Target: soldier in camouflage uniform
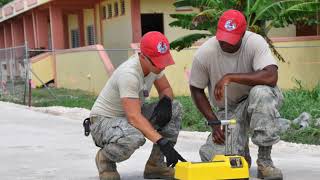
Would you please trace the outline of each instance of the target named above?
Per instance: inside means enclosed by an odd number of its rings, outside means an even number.
[[[98,97],[91,111],[90,118],[91,124],[90,128],[92,137],[96,145],[101,148],[96,155],[96,163],[99,173],[100,180],[119,180],[120,176],[116,168],[116,163],[128,159],[133,153],[137,149],[145,143],[145,137],[154,143],[150,156],[145,166],[144,175],[145,179],[173,178],[174,174],[174,166],[179,160],[185,161],[181,156],[174,148],[181,127],[182,107],[178,101],[173,100],[173,92],[163,72],[165,67],[174,64],[172,57],[169,50],[169,44],[167,38],[162,34],[158,32],[149,32],[143,36],[140,46],[141,52],[134,55],[116,69]],[[148,104],[144,103],[145,98],[147,97],[153,84],[158,91],[160,100],[157,102]],[[166,164],[164,160],[164,155],[166,158]]]
[[[194,57],[190,77],[190,88],[193,99],[197,107],[207,120],[212,132],[209,136],[205,144],[201,147],[199,151],[202,161],[210,161],[217,154],[224,154],[224,146],[225,138],[231,138],[224,136],[224,131],[219,124],[219,120],[225,119],[224,110],[224,91],[225,85],[228,85],[228,118],[233,118],[237,119],[237,123],[233,133],[233,153],[244,156],[251,167],[251,159],[248,145],[250,133],[252,136],[252,142],[259,147],[257,163],[258,167],[258,177],[265,179],[282,179],[283,176],[281,170],[275,167],[271,158],[271,152],[272,146],[278,142],[280,138],[278,137],[280,115],[278,111],[281,105],[283,98],[282,94],[277,86],[278,74],[278,67],[273,57],[265,40],[259,35],[246,30],[246,21],[241,12],[234,10],[227,10],[219,19],[216,36],[209,39],[198,49]],[[209,100],[203,90],[208,87]],[[212,110],[212,106],[216,106],[218,110],[215,114]]]

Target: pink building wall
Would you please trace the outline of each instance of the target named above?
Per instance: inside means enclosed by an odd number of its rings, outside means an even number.
[[[23,17],[23,22],[25,41],[27,41],[28,45],[29,48],[33,48],[37,47],[35,45],[35,43],[33,23],[32,15],[27,15]]]
[[[49,15],[47,11],[35,11],[36,20],[37,42],[38,48],[42,47],[47,49],[49,46],[48,47],[49,39],[48,37],[49,33]]]
[[[140,12],[141,14],[140,4],[140,0],[131,0],[132,8],[131,6],[131,11],[132,29],[132,42],[134,43],[139,43],[142,35],[141,26],[141,17]]]
[[[12,25],[13,41],[13,46],[19,46],[24,44],[25,43],[24,40],[24,36],[23,23],[22,19],[14,19],[16,20],[12,21]]]
[[[49,9],[50,19],[51,27],[50,25],[51,30],[52,42],[52,48],[55,49],[64,49],[65,47],[64,39],[63,33],[64,35],[64,30],[63,15],[62,10],[60,6],[55,6],[51,4],[50,3]]]
[[[100,2],[102,0],[93,0],[89,1],[85,0],[70,0],[66,1],[62,0],[56,0],[40,5],[41,1],[37,0],[16,0],[4,6],[4,7],[0,12],[3,11],[2,16],[5,20],[0,23],[0,27],[3,26],[3,30],[0,31],[1,38],[0,41],[0,47],[9,47],[23,45],[27,40],[29,48],[43,48],[47,49],[51,48],[58,49],[62,49],[69,48],[69,43],[68,39],[69,33],[65,28],[68,26],[66,17],[72,10],[78,17],[80,33],[80,45],[85,47],[85,33],[83,9],[89,9],[87,8],[95,9],[95,4]],[[97,18],[95,13],[95,19]]]
[[[5,23],[4,26],[4,30],[5,34],[4,32],[5,36],[4,37],[5,41],[5,45],[6,49],[8,47],[12,47],[13,43],[12,40],[13,42],[12,38],[11,23]]]
[[[5,44],[4,39],[5,35],[4,37],[4,27],[2,26],[0,26],[0,48],[5,48]]]

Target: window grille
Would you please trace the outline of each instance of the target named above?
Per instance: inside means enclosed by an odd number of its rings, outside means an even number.
[[[112,5],[110,4],[107,5],[108,9],[108,18],[112,18]]]
[[[123,0],[120,1],[121,15],[124,15],[125,13],[125,1]]]
[[[115,17],[119,15],[119,7],[118,2],[115,2],[114,5],[114,15]]]
[[[75,48],[80,47],[80,33],[79,29],[73,29],[75,30],[71,30],[71,42],[72,48]]]
[[[95,35],[94,27],[93,25],[89,25],[88,27],[87,25],[87,35],[88,45],[92,45],[96,44],[95,38],[96,40]]]
[[[107,10],[106,6],[103,6],[102,9],[102,18],[105,19],[107,18]]]

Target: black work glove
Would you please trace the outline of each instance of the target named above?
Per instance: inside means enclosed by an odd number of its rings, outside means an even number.
[[[168,167],[175,167],[175,166],[179,160],[183,162],[186,162],[186,160],[174,149],[172,144],[166,139],[164,138],[162,138],[158,140],[157,143],[160,147],[161,152],[163,153],[166,158],[166,163]]]
[[[164,97],[160,99],[160,100],[154,109],[154,110],[151,116],[150,120],[152,120],[155,116],[156,118],[155,123],[160,129],[167,125],[170,120],[171,120],[172,114],[172,101],[168,96],[164,96]]]

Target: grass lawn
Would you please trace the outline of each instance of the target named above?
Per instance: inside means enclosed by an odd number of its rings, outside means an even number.
[[[298,116],[303,112],[307,112],[312,115],[313,119],[320,118],[320,85],[312,90],[308,90],[301,88],[290,90],[284,92],[285,100],[280,112],[283,118],[292,120]],[[95,95],[79,90],[55,89],[50,89],[57,98],[55,98],[45,89],[34,89],[32,93],[32,105],[41,107],[46,106],[80,107],[90,109],[95,101],[96,97]],[[184,108],[184,114],[182,124],[184,130],[197,131],[205,131],[209,130],[201,114],[197,110],[193,104],[190,96],[178,96],[177,98],[182,104]],[[295,126],[293,126],[285,133],[281,135],[281,138],[286,141],[309,144],[316,144],[320,145],[320,128],[315,127],[313,124],[309,127],[302,130]],[[10,101],[10,99],[6,99],[2,96],[0,100],[5,101]]]

